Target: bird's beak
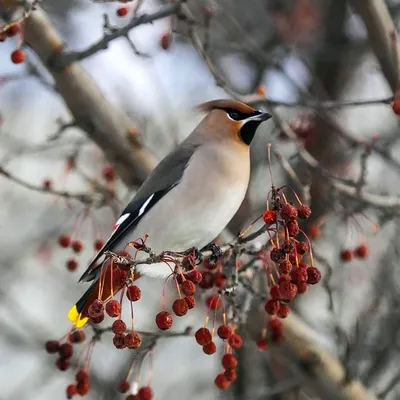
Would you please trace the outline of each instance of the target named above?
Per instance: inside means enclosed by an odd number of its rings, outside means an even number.
[[[272,116],[271,114],[264,112],[251,117],[246,120],[248,121],[263,122],[269,120]]]

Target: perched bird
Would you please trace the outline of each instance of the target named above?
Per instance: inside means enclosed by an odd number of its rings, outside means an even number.
[[[129,243],[147,235],[146,244],[156,254],[166,251],[183,252],[194,247],[201,249],[217,237],[230,221],[243,201],[249,183],[250,169],[249,147],[261,122],[271,119],[271,114],[261,112],[241,102],[232,100],[216,100],[201,104],[197,109],[208,114],[187,138],[174,150],[163,159],[147,178],[120,216],[109,239],[94,258],[79,281],[93,281],[92,285],[70,311],[68,317],[79,327],[84,325],[88,319],[88,306],[100,295],[101,300],[105,301],[120,288],[111,285],[111,277],[103,278],[105,252],[122,253]],[[138,265],[135,272],[137,276],[144,275],[152,277],[168,277],[172,270],[164,263],[145,265]]]

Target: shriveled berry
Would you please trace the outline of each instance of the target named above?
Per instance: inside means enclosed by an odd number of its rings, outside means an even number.
[[[219,288],[224,287],[226,283],[227,279],[226,275],[224,273],[218,272],[215,275],[215,286]]]
[[[280,275],[279,280],[278,279],[279,284],[283,282],[290,281],[290,276],[288,275],[282,274],[284,275]]]
[[[298,209],[298,217],[301,219],[307,219],[310,217],[312,212],[311,211],[310,207],[304,204],[302,204]]]
[[[78,267],[79,266],[78,261],[72,258],[67,260],[66,265],[67,270],[71,272],[75,271]]]
[[[288,274],[291,272],[292,268],[292,263],[287,259],[285,259],[279,263],[279,271],[283,274]]]
[[[112,325],[112,332],[115,334],[121,334],[125,332],[126,328],[126,323],[120,319],[116,320],[115,320]]]
[[[71,384],[67,386],[66,391],[66,395],[67,399],[71,399],[75,396],[77,395],[77,390],[75,385],[73,384]]]
[[[79,382],[77,385],[77,392],[80,396],[84,396],[88,393],[90,388],[89,383],[85,382]]]
[[[204,346],[203,347],[203,352],[208,355],[211,355],[215,353],[216,351],[216,346],[214,342],[211,342]]]
[[[290,311],[289,307],[285,304],[280,304],[280,307],[277,314],[279,318],[286,318],[288,315]]]
[[[240,335],[235,333],[234,333],[229,337],[228,341],[229,345],[234,349],[239,349],[242,345],[242,339]]]
[[[308,278],[307,271],[306,269],[302,268],[298,268],[291,272],[291,279],[294,283],[301,282],[306,282]]]
[[[140,347],[142,342],[142,340],[140,336],[137,332],[130,332],[126,334],[124,339],[125,343],[126,344],[124,345],[130,349],[136,349]]]
[[[275,285],[271,287],[270,291],[270,295],[273,300],[279,300],[281,296],[280,294],[279,285]]]
[[[173,323],[173,319],[170,313],[165,311],[162,311],[156,315],[156,323],[157,327],[161,330],[166,330],[170,329]]]
[[[261,337],[256,341],[256,345],[257,347],[260,351],[264,351],[267,350],[268,346],[267,340],[265,338]]]
[[[221,363],[224,369],[232,369],[237,367],[238,363],[236,356],[232,354],[224,354],[222,358]]]
[[[208,271],[203,271],[202,274],[202,279],[200,283],[199,284],[200,287],[204,289],[209,289],[213,287],[214,286],[215,278],[214,274]]]
[[[212,342],[212,337],[211,333],[208,328],[201,328],[197,330],[195,334],[195,338],[198,344],[202,346],[206,346],[208,344]]]
[[[293,254],[289,254],[289,259],[288,257],[290,264],[291,262],[292,266],[296,266],[298,262],[301,258],[301,256],[299,255]]]
[[[230,385],[230,381],[225,377],[224,373],[219,373],[221,374],[218,374],[214,381],[215,384],[219,389],[224,390],[228,389]]]
[[[61,357],[56,360],[56,367],[61,371],[66,371],[70,366],[70,360],[69,358],[65,358]]]
[[[298,254],[303,255],[307,253],[309,249],[309,247],[307,243],[305,242],[300,242],[296,244],[296,250]]]
[[[126,347],[125,342],[125,335],[123,334],[115,334],[113,338],[113,345],[118,349],[122,349]]]
[[[187,280],[182,283],[181,288],[182,292],[186,295],[184,296],[190,296],[194,294],[196,290],[196,287],[194,283],[189,280]]]
[[[121,306],[118,300],[110,300],[106,305],[105,309],[107,314],[112,318],[117,317],[121,314]]]
[[[84,331],[82,330],[75,330],[69,334],[69,339],[71,342],[72,343],[80,343],[84,342],[86,336]]]
[[[312,284],[313,285],[318,283],[321,279],[321,274],[319,270],[315,267],[309,267],[307,270],[308,279],[307,282],[308,284]]]
[[[25,58],[25,54],[24,53],[21,49],[17,49],[11,53],[11,60],[14,64],[18,64],[24,62]]]
[[[202,274],[200,271],[196,270],[191,270],[193,271],[189,271],[186,275],[186,278],[195,284],[199,284],[202,280]]]
[[[296,283],[297,289],[297,293],[299,294],[303,294],[308,290],[308,286],[307,282],[298,282]]]
[[[120,382],[118,386],[118,391],[121,393],[126,393],[128,392],[130,388],[130,383],[126,380],[124,380]]]
[[[217,330],[217,334],[220,338],[224,340],[229,339],[229,336],[230,338],[232,332],[230,327],[227,325],[220,325]]]
[[[72,241],[71,244],[72,250],[76,253],[80,253],[83,249],[83,245],[82,241],[78,240],[74,240],[76,241]]]
[[[232,382],[236,380],[237,378],[237,373],[235,369],[229,369],[225,371],[224,370],[224,374],[226,378],[229,382]]]
[[[128,270],[126,270],[122,268],[120,266],[118,267],[113,269],[113,277],[112,275],[114,286],[121,287],[127,282],[129,275]]]
[[[270,257],[272,261],[278,263],[284,260],[286,256],[283,250],[279,248],[273,248],[270,253]]]
[[[298,234],[300,229],[299,228],[298,222],[295,220],[289,220],[286,225],[288,232],[288,233],[290,237],[294,237]]]
[[[50,340],[45,343],[45,348],[47,353],[52,354],[54,354],[58,352],[60,347],[60,343],[58,341],[54,340]]]
[[[99,324],[104,321],[105,315],[104,313],[100,314],[96,315],[98,316],[93,317],[89,317],[91,323],[95,324]]]
[[[309,268],[309,265],[308,264],[303,262],[299,262],[298,264],[298,268],[305,270]]]
[[[359,258],[361,258],[363,259],[368,257],[369,255],[369,249],[367,245],[363,244],[359,246],[354,250],[354,255]]]
[[[278,312],[280,305],[280,304],[278,300],[276,300],[270,299],[266,301],[264,307],[265,311],[270,315],[274,315]]]
[[[206,300],[206,303],[207,307],[211,310],[218,310],[221,305],[221,301],[219,295],[211,295],[213,296],[209,296]]]
[[[68,358],[72,357],[73,353],[73,346],[69,343],[65,343],[60,346],[59,351],[60,357],[64,358]]]
[[[262,217],[266,225],[270,225],[276,222],[277,218],[277,216],[276,211],[272,210],[268,210],[264,212]]]
[[[153,394],[151,388],[148,386],[140,388],[137,394],[138,398],[138,400],[152,400],[153,396]]]
[[[196,304],[196,299],[192,296],[187,296],[182,299],[185,300],[189,310],[191,310]]]
[[[71,236],[69,235],[62,235],[58,238],[58,242],[60,246],[64,248],[68,248],[70,246],[71,242]]]
[[[104,245],[104,241],[100,239],[96,239],[93,244],[94,249],[98,251],[100,251]]]
[[[348,262],[352,261],[353,257],[353,254],[351,250],[349,249],[343,249],[340,254],[341,261]]]
[[[116,11],[117,16],[119,17],[123,17],[127,15],[129,10],[128,11],[128,7],[119,7]]]
[[[298,216],[298,212],[296,208],[292,205],[288,203],[287,203],[283,205],[281,211],[280,209],[280,214],[282,218],[286,221],[288,221]]]
[[[85,370],[80,370],[76,373],[75,378],[77,382],[77,383],[82,382],[89,382],[89,375],[87,371]]]
[[[183,316],[187,313],[188,309],[188,306],[185,300],[183,299],[178,299],[176,300],[175,300],[172,306],[173,312],[178,316]]]
[[[295,246],[292,240],[285,240],[282,245],[281,248],[284,252],[286,254],[290,254],[293,250]]]
[[[289,281],[284,281],[279,284],[279,286],[281,295],[283,300],[290,301],[294,299],[297,293],[297,286],[293,283]]]
[[[104,314],[104,304],[101,300],[97,299],[95,299],[89,307],[88,309],[88,313],[89,317],[94,318],[98,317],[100,315]]]
[[[129,286],[127,289],[126,295],[129,300],[133,302],[136,301],[138,301],[141,297],[141,291],[139,287],[135,285],[131,285],[133,286]]]

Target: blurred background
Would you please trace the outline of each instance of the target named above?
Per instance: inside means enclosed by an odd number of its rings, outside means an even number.
[[[112,155],[114,147],[95,135],[105,123],[90,96],[85,104],[76,97],[83,80],[74,81],[76,71],[67,77],[44,64],[52,38],[21,24],[20,33],[0,43],[0,229],[0,399],[64,399],[66,386],[74,379],[74,368],[63,373],[55,368],[55,357],[45,354],[44,343],[49,339],[60,339],[70,328],[66,313],[86,288],[76,282],[93,254],[93,241],[107,238],[120,210],[131,197],[149,169],[189,134],[202,117],[193,110],[197,104],[211,99],[237,97],[274,114],[272,122],[261,126],[252,147],[252,180],[244,203],[220,240],[228,240],[264,211],[266,196],[272,185],[268,170],[267,143],[272,143],[272,170],[276,187],[289,183],[312,208],[313,216],[304,228],[312,239],[315,258],[324,280],[292,305],[300,335],[291,338],[302,347],[303,334],[319,349],[326,351],[328,368],[323,380],[293,346],[278,345],[263,353],[258,350],[253,340],[264,318],[262,304],[253,296],[244,296],[247,306],[243,329],[245,345],[239,352],[238,380],[224,393],[212,384],[221,364],[219,356],[206,356],[191,336],[159,339],[151,357],[145,359],[140,378],[142,383],[150,379],[156,399],[354,399],[371,398],[400,399],[398,363],[400,346],[399,271],[400,152],[397,110],[397,36],[388,21],[398,25],[400,1],[294,0],[188,0],[178,18],[174,14],[137,27],[79,63],[105,99],[103,114],[116,116],[108,127],[118,127],[119,131],[104,132],[112,143],[123,143],[127,152],[147,159],[142,170],[125,155]],[[135,15],[153,14],[176,2],[146,0],[129,2],[77,0],[41,0],[40,5],[47,22],[57,31],[67,51],[82,51],[101,39],[106,31],[125,27]],[[113,348],[111,336],[105,335],[96,346],[91,365],[92,387],[87,399],[124,399],[116,388],[130,366],[130,354]],[[135,308],[136,330],[154,331],[154,316],[160,310],[163,282],[144,278],[139,281],[143,296]],[[174,324],[174,332],[202,326],[205,316],[204,295],[200,293],[196,310]],[[67,233],[84,244],[84,250],[77,255],[59,246],[58,237]],[[14,14],[12,1],[0,0],[1,25],[21,15],[20,7]],[[15,65],[9,55],[20,45],[25,33],[25,62]],[[89,208],[73,195],[87,193],[93,203]],[[357,257],[353,250],[367,245],[368,257]],[[69,259],[77,260],[78,268],[72,272],[66,267]],[[346,389],[356,382],[363,389],[356,393]],[[119,17],[116,10],[127,6],[128,16]],[[302,154],[304,149],[317,163],[312,165]],[[32,0],[23,3],[28,11]]]

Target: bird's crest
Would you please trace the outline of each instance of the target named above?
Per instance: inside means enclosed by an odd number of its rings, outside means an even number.
[[[244,114],[248,114],[252,113],[257,110],[242,102],[236,100],[226,99],[220,99],[218,100],[214,100],[203,103],[197,106],[196,108],[198,111],[207,113],[215,109],[232,109]]]

